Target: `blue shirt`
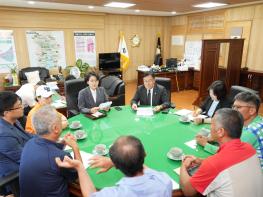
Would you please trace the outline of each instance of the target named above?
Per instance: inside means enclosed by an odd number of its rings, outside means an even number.
[[[0,118],[0,177],[3,177],[19,170],[20,159],[23,147],[24,147],[26,142],[32,137],[32,135],[25,132],[18,121],[13,125],[6,121],[2,118]]]
[[[67,152],[63,151],[63,145],[55,142],[50,141],[40,137],[36,136],[36,137],[28,141],[24,148],[21,158],[21,162],[19,171],[20,185],[20,197],[46,197],[50,196],[55,197],[69,197],[68,188],[68,181],[74,181],[77,177],[77,172],[72,169],[59,168],[55,161],[55,157],[59,157],[63,159],[65,155],[69,155]]]
[[[91,196],[94,197],[149,197],[171,197],[172,195],[172,183],[170,179],[167,174],[150,169],[146,169],[145,171],[144,169],[144,175],[135,177],[125,177],[120,180],[116,185],[117,186],[105,188],[98,192],[92,194]]]
[[[219,101],[213,101],[207,113],[208,116],[211,117],[212,117],[218,104],[219,104]]]

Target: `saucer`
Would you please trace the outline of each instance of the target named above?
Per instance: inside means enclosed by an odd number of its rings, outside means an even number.
[[[75,131],[73,135],[74,135],[77,140],[81,140],[86,138],[87,137],[87,133],[85,131],[81,130],[76,130],[78,131]]]
[[[109,153],[109,149],[104,149],[106,150],[102,153],[100,153],[100,154],[95,151],[95,149],[93,149],[92,153],[95,155],[105,156],[106,155]]]
[[[170,154],[170,152],[168,152],[167,155],[168,158],[172,160],[179,161],[183,159],[184,155],[183,153],[180,157],[175,157]]]
[[[77,129],[81,128],[82,126],[82,124],[79,124],[79,126],[75,127],[71,124],[70,126],[69,124],[69,128],[74,130]]]
[[[180,118],[179,117],[179,121],[183,123],[189,123],[192,122],[188,119],[189,120],[183,120]]]

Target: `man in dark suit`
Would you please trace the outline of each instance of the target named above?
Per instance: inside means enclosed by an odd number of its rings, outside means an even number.
[[[0,93],[0,178],[7,176],[12,173],[18,171],[20,163],[20,159],[22,150],[27,141],[33,136],[29,134],[23,129],[18,120],[19,117],[20,119],[23,115],[23,106],[20,97],[13,92],[4,91]],[[7,195],[11,192],[8,186],[2,193],[0,191],[0,195]]]
[[[137,90],[135,94],[135,95],[131,101],[131,106],[133,110],[137,110],[138,104],[142,105],[155,106],[154,111],[159,111],[170,106],[170,104],[167,91],[164,87],[160,85],[155,83],[155,78],[153,73],[151,72],[146,72],[143,78],[144,85],[140,85]]]

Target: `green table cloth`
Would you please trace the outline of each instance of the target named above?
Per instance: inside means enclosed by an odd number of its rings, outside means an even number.
[[[81,122],[82,128],[87,134],[87,138],[77,142],[81,150],[92,154],[95,145],[100,144],[105,144],[108,148],[119,136],[126,135],[133,135],[139,138],[143,143],[147,155],[145,159],[145,164],[149,167],[157,170],[166,172],[173,180],[179,183],[179,176],[172,170],[181,166],[181,161],[176,161],[168,159],[166,155],[171,147],[178,147],[182,149],[185,155],[194,155],[198,157],[208,157],[210,154],[204,151],[202,147],[198,145],[195,150],[184,144],[193,139],[202,127],[210,127],[207,125],[196,125],[192,123],[184,124],[179,121],[179,116],[172,114],[173,111],[167,114],[158,113],[150,117],[138,117],[135,112],[131,110],[130,106],[123,106],[121,111],[118,111],[113,108],[109,111],[106,117],[96,120],[92,120],[86,117],[82,114],[76,116],[69,119],[69,124],[73,121],[77,120]],[[109,186],[112,186],[123,177],[122,173],[114,168],[105,173],[100,174],[96,174],[97,169],[92,169],[88,168],[87,170],[97,189]],[[68,128],[63,131],[62,135],[68,132],[74,133],[74,131]]]

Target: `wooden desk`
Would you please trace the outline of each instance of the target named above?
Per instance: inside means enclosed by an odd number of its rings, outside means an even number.
[[[15,92],[22,86],[20,85],[15,85],[17,86],[9,85],[5,85],[3,86],[5,91],[10,91]]]
[[[182,90],[186,90],[193,89],[194,73],[194,71],[176,71],[171,72],[158,72],[154,73],[156,77],[163,77],[170,78],[171,80],[171,91],[173,92],[178,91],[178,89],[179,87],[179,91]],[[137,80],[137,85],[139,85],[143,84],[143,78],[144,72],[142,71],[137,70],[138,75]],[[178,81],[178,87],[177,86],[176,77]]]

